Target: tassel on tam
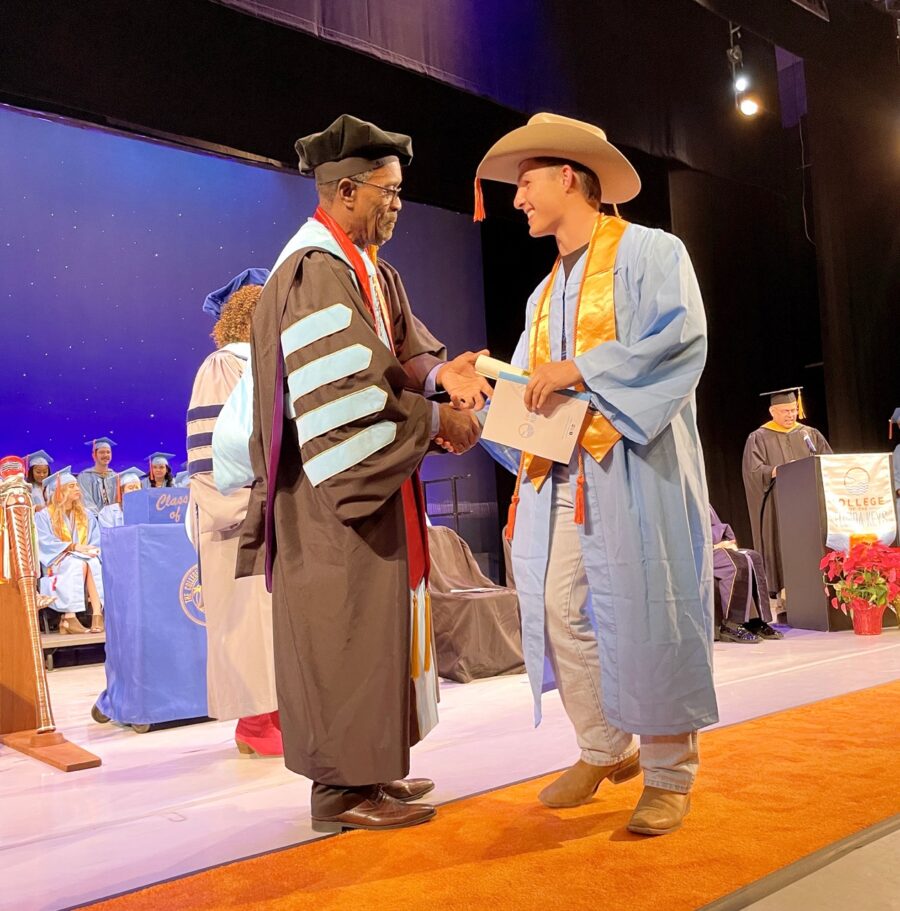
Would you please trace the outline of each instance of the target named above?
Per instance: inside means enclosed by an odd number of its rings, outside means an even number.
[[[482,221],[486,218],[483,194],[480,178],[476,177],[474,181],[474,210],[473,221],[478,222]]]
[[[804,420],[806,416],[805,410],[803,404],[802,395],[800,390],[797,390],[797,410],[798,408],[797,416],[798,420]]]

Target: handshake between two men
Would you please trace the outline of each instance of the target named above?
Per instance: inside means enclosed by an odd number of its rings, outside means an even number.
[[[487,380],[475,371],[475,362],[479,356],[489,354],[486,349],[478,352],[464,352],[440,367],[435,377],[437,386],[448,393],[451,401],[439,405],[439,429],[434,442],[450,453],[461,454],[473,447],[479,439],[481,426],[476,413],[484,407],[485,399],[492,395],[493,389]]]
[[[436,374],[436,383],[450,395],[451,403],[439,405],[440,427],[434,442],[449,452],[462,454],[475,445],[481,433],[481,423],[475,414],[485,407],[485,399],[492,397],[494,390],[486,378],[475,371],[477,358],[490,355],[486,348],[478,352],[464,352],[442,366]],[[528,411],[538,414],[548,403],[551,393],[583,384],[583,378],[574,361],[570,359],[542,365],[528,374],[528,381],[523,393],[523,402]]]

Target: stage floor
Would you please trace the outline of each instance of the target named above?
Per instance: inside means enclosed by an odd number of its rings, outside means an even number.
[[[57,725],[69,739],[100,755],[102,768],[65,775],[0,746],[0,909],[12,911],[54,911],[201,869],[311,839],[308,782],[286,771],[280,760],[239,757],[232,741],[234,723],[204,723],[137,734],[130,729],[93,723],[88,712],[105,683],[102,666],[60,669],[48,675]],[[441,725],[413,751],[411,774],[435,778],[438,787],[430,798],[442,803],[529,778],[570,764],[578,756],[573,735],[555,692],[544,697],[544,722],[534,731],[529,691],[524,674],[463,685],[442,683]],[[729,724],[900,678],[900,634],[891,629],[880,637],[858,637],[850,633],[789,632],[786,640],[753,645],[715,644],[716,678],[722,724]]]

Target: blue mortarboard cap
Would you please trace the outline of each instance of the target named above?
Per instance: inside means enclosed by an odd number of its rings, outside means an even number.
[[[167,466],[170,464],[169,459],[174,458],[176,454],[165,452],[154,452],[145,457],[150,465],[159,465],[163,464]]]
[[[264,285],[269,277],[269,270],[262,268],[249,268],[237,275],[225,286],[207,295],[202,306],[202,310],[218,319],[225,304],[230,296],[243,287],[249,285]]]
[[[92,447],[92,451],[105,445],[111,448],[117,444],[110,438],[105,436],[86,441],[84,445],[88,445]]]
[[[58,486],[76,482],[78,481],[71,472],[71,464],[49,476],[42,482],[42,488],[50,495],[54,494]]]
[[[131,467],[119,472],[118,477],[120,485],[124,485],[130,482],[136,482],[140,483],[145,474],[145,473],[141,468],[135,467]]]
[[[45,450],[38,450],[26,456],[29,467],[47,465],[51,464],[54,460]]]

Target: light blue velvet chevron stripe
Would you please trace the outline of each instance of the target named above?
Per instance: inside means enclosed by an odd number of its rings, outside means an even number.
[[[296,420],[300,445],[335,428],[349,424],[358,419],[382,410],[387,400],[387,393],[378,387],[371,385],[363,389],[342,397],[303,414]]]
[[[340,302],[299,319],[281,333],[282,350],[284,358],[321,339],[344,329],[350,324],[352,313],[351,308]]]
[[[324,481],[358,464],[368,457],[391,443],[395,439],[397,430],[396,425],[393,421],[383,421],[364,429],[352,437],[304,462],[303,469],[313,486],[317,486]]]
[[[355,344],[316,359],[291,372],[288,377],[288,386],[289,394],[291,402],[323,386],[349,376],[367,368],[372,361],[372,350],[366,346],[361,344]]]

